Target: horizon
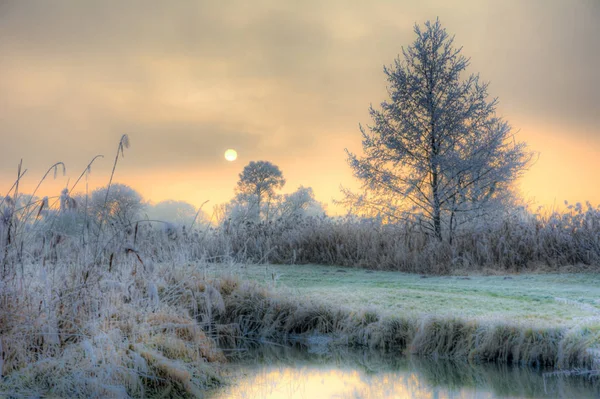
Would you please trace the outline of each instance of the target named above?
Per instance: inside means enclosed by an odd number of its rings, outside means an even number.
[[[209,199],[208,208],[232,199],[239,174],[250,161],[267,160],[279,166],[287,182],[281,193],[291,193],[300,186],[313,187],[316,199],[326,204],[329,214],[345,213],[331,199],[341,199],[340,186],[356,189],[359,185],[346,161],[344,148],[361,153],[360,123],[369,125],[368,104],[377,105],[387,97],[384,70],[414,39],[413,27],[437,17],[471,63],[469,71],[490,82],[490,98],[499,97],[498,113],[512,125],[517,137],[541,156],[518,183],[523,201],[547,207],[561,207],[564,201],[600,204],[597,173],[600,168],[600,53],[588,49],[600,47],[599,3],[584,0],[567,3],[556,1],[461,2],[455,9],[442,1],[393,3],[355,1],[348,4],[335,1],[302,3],[263,1],[254,6],[234,2],[223,4],[184,2],[171,7],[160,2],[147,2],[142,10],[133,3],[123,4],[118,12],[109,5],[58,1],[51,6],[41,1],[34,8],[11,0],[0,3],[0,50],[5,56],[0,64],[0,122],[3,147],[0,168],[0,195],[4,195],[14,181],[20,158],[28,171],[19,191],[31,193],[49,166],[60,160],[66,164],[67,176],[44,182],[37,196],[57,196],[69,181],[69,187],[97,153],[105,155],[92,166],[89,191],[107,184],[120,136],[128,133],[132,143],[117,167],[114,181],[131,186],[153,204],[165,200],[186,201],[197,207]],[[230,163],[223,156],[228,148],[237,150],[238,159]],[[84,180],[74,192],[86,192]]]

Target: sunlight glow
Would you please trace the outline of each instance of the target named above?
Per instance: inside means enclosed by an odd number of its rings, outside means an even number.
[[[232,149],[229,149],[225,151],[224,156],[226,160],[231,162],[236,160],[237,158],[237,153],[236,151]]]

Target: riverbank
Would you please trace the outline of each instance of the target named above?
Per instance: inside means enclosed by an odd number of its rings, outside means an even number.
[[[594,367],[595,349],[600,341],[600,330],[595,318],[575,325],[551,324],[549,319],[540,324],[531,319],[470,317],[462,313],[439,315],[427,315],[405,312],[381,311],[364,298],[362,304],[353,307],[339,305],[345,301],[341,290],[345,289],[347,296],[371,294],[373,299],[381,300],[370,287],[378,277],[366,277],[362,283],[355,281],[355,285],[346,285],[337,277],[330,279],[321,275],[321,286],[302,289],[296,286],[297,296],[290,293],[294,290],[289,287],[269,291],[255,281],[236,278],[223,278],[214,283],[228,288],[220,289],[223,300],[223,311],[217,315],[218,324],[228,327],[222,335],[222,340],[228,340],[230,336],[253,337],[260,340],[279,341],[290,336],[319,334],[331,337],[333,345],[366,346],[372,348],[393,351],[398,354],[413,354],[437,358],[459,359],[481,362],[491,361],[512,364],[562,369]],[[476,296],[473,301],[474,310],[485,308],[488,304],[477,303]],[[546,309],[538,304],[541,315],[553,307]],[[340,296],[338,301],[333,299],[336,294]],[[232,334],[226,333],[231,329],[236,331]],[[448,295],[448,304],[452,297]]]

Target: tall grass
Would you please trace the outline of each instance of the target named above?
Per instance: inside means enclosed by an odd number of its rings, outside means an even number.
[[[266,223],[230,222],[215,226],[198,224],[192,228],[142,219],[106,229],[106,214],[91,214],[85,203],[86,197],[78,197],[79,203],[66,191],[59,198],[61,204],[72,204],[55,209],[47,205],[47,200],[15,200],[7,195],[0,206],[0,261],[3,273],[27,259],[30,263],[56,261],[59,242],[73,236],[86,243],[94,242],[93,251],[67,250],[74,262],[105,263],[128,252],[156,262],[174,261],[183,262],[202,260],[219,262],[229,260],[242,263],[319,264],[431,274],[444,274],[489,271],[497,272],[552,271],[568,265],[573,270],[598,270],[600,266],[600,207],[574,205],[561,212],[536,214],[523,210],[492,220],[481,220],[456,232],[452,242],[441,242],[420,229],[417,223],[385,224],[376,219],[315,217],[285,218]]]
[[[62,263],[55,266],[31,265],[25,267],[24,279],[4,280],[0,292],[0,340],[2,344],[2,380],[0,384],[0,395],[5,394],[41,397],[49,395],[59,397],[142,397],[160,394],[175,396],[198,396],[207,387],[219,383],[221,379],[210,362],[221,361],[223,355],[186,307],[177,300],[176,292],[178,283],[173,281],[169,270],[152,271],[136,266],[138,260],[122,258],[110,273],[105,269],[85,268]],[[165,294],[160,296],[158,285]]]
[[[600,206],[594,207],[588,203],[585,209],[579,204],[569,207],[563,212],[554,212],[550,214],[533,214],[525,210],[507,215],[503,218],[473,223],[457,232],[452,242],[441,242],[420,229],[417,223],[384,224],[375,219],[311,217],[300,219],[287,219],[266,223],[233,223],[218,227],[205,237],[205,251],[215,257],[228,254],[240,261],[298,264],[309,263],[347,266],[421,273],[446,274],[458,271],[463,272],[489,270],[517,272],[536,269],[555,270],[561,266],[580,265],[597,270],[600,265]]]
[[[19,187],[25,172],[19,164],[17,181],[0,201],[0,396],[33,397],[96,397],[199,396],[208,387],[221,382],[212,363],[224,360],[221,352],[189,312],[176,301],[163,300],[159,295],[157,285],[166,280],[171,281],[168,270],[158,273],[149,257],[146,262],[134,247],[136,242],[130,229],[103,232],[103,222],[109,210],[104,211],[101,219],[93,220],[71,194],[77,183],[88,173],[94,158],[72,188],[63,190],[60,196],[40,199],[19,192]],[[58,162],[41,178],[38,189],[52,170],[65,166]],[[128,142],[124,135],[117,148],[121,155]]]

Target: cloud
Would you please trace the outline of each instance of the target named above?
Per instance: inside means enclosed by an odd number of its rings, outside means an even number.
[[[234,148],[239,152],[245,154],[257,153],[264,139],[256,134],[240,131],[231,131],[212,124],[198,124],[167,123],[163,124],[143,124],[127,129],[133,141],[131,155],[132,159],[130,163],[135,169],[154,168],[172,168],[177,169],[188,166],[201,167],[206,167],[222,161],[226,149]],[[151,157],[144,156],[145,154],[155,154]]]
[[[368,106],[386,99],[383,65],[389,65],[400,52],[414,40],[413,25],[438,17],[472,61],[473,72],[480,72],[482,79],[491,81],[490,94],[500,98],[500,113],[517,128],[539,122],[564,126],[563,132],[598,142],[600,121],[600,29],[600,8],[596,0],[466,1],[455,3],[442,0],[410,1],[322,0],[293,1],[267,0],[180,1],[144,0],[109,1],[47,0],[2,0],[0,6],[0,136],[3,142],[2,168],[12,167],[22,155],[34,165],[48,165],[58,158],[82,165],[96,153],[110,153],[121,134],[130,133],[134,146],[131,155],[136,169],[189,165],[208,165],[222,157],[222,147],[235,147],[255,159],[292,158],[317,163],[316,154],[346,138],[349,146],[360,141],[357,123],[369,123]],[[340,173],[348,167],[343,163],[319,166]]]

